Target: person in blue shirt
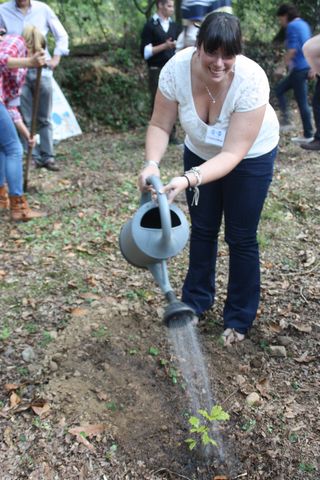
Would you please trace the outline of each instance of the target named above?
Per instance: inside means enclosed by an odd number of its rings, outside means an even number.
[[[304,56],[302,48],[304,44],[311,36],[311,29],[307,22],[300,18],[297,8],[291,4],[283,4],[278,8],[277,15],[280,25],[286,29],[286,48],[285,63],[289,74],[277,84],[275,88],[275,92],[278,100],[281,113],[280,123],[284,131],[290,125],[286,95],[289,90],[293,90],[294,96],[298,106],[303,126],[303,137],[295,137],[290,140],[299,144],[311,142],[313,139],[313,129],[311,121],[311,111],[308,102],[308,80],[310,68]]]

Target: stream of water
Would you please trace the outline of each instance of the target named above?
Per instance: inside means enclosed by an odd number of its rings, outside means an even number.
[[[191,414],[200,417],[197,410],[202,409],[210,412],[215,403],[212,394],[207,370],[197,333],[197,327],[190,321],[183,326],[176,328],[168,328],[169,339],[173,354],[186,384],[186,389],[189,399]],[[218,445],[217,449],[220,461],[224,462],[224,450],[221,436],[217,430],[217,425],[214,425],[211,435]],[[208,448],[204,453],[209,457],[212,453],[212,449]]]

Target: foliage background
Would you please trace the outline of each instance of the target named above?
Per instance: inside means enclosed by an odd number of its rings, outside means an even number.
[[[69,34],[71,50],[71,55],[63,60],[55,75],[79,117],[81,125],[85,129],[94,121],[122,130],[145,124],[150,113],[146,70],[144,62],[139,53],[140,33],[145,21],[155,10],[155,0],[48,0],[47,2],[58,15]],[[267,73],[272,83],[274,67],[279,58],[279,45],[275,46],[272,42],[279,30],[276,14],[277,9],[282,2],[275,0],[234,0],[234,13],[240,17],[245,43],[246,54],[260,63]],[[301,14],[316,31],[320,20],[320,0],[296,0],[296,5],[300,8]],[[175,0],[177,21],[179,21],[181,0]]]

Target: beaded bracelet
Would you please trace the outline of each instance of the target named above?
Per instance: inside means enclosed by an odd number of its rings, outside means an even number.
[[[201,186],[202,179],[202,175],[199,167],[193,167],[187,172],[184,173],[193,173],[196,178],[197,184],[196,182],[196,186],[197,188],[200,184]]]
[[[196,178],[196,185],[193,187],[194,193],[192,201],[191,206],[195,205],[196,206],[198,205],[200,194],[199,188],[198,188],[202,181],[202,175],[199,167],[192,167],[191,169],[185,172],[183,176],[187,177],[188,179],[188,183],[190,187],[190,182],[189,178],[187,176],[187,174],[193,173]]]
[[[145,168],[149,166],[154,166],[159,169],[160,168],[158,163],[154,161],[150,160],[148,161],[147,161],[143,164],[143,168]]]

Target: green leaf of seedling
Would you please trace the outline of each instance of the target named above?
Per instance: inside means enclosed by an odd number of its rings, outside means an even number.
[[[230,415],[226,412],[223,409],[220,405],[215,405],[211,410],[209,417],[210,421],[225,421],[230,419]]]
[[[187,443],[190,450],[193,450],[196,446],[197,442],[193,439],[191,438],[189,438],[185,440],[185,443]]]
[[[200,426],[200,422],[199,418],[195,417],[196,416],[191,416],[188,421],[189,421],[189,423],[193,426],[197,428]]]
[[[159,350],[155,347],[150,347],[148,353],[153,356],[155,356],[159,355]]]
[[[208,432],[204,432],[202,435],[201,439],[204,446],[208,445],[209,444],[213,444],[211,445],[217,446],[217,444],[208,434]]]
[[[205,410],[200,409],[199,411],[198,409],[198,413],[204,417],[206,419],[210,421],[211,421],[211,418],[207,411]]]

